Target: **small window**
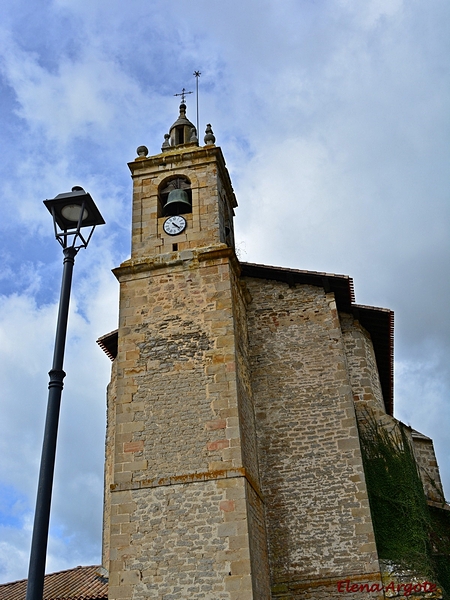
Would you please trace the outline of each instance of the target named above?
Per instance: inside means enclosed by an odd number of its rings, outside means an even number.
[[[177,127],[176,128],[176,144],[183,144],[185,143],[184,136],[184,126],[179,126]]]

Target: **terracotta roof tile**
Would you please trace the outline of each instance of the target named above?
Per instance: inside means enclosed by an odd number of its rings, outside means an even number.
[[[99,566],[92,566],[82,567],[81,566],[68,570],[46,575],[44,583],[44,600],[99,600],[107,598],[108,590],[108,579],[101,574],[102,568]],[[26,593],[27,579],[0,585],[0,600],[24,600]]]

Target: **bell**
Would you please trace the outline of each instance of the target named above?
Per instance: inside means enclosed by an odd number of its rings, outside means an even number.
[[[181,189],[177,189],[170,191],[167,201],[163,208],[164,215],[172,215],[186,213],[192,211],[192,207],[188,195],[186,191]]]

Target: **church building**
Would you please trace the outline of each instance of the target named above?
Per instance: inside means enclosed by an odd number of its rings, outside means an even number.
[[[158,154],[149,156],[146,146],[138,147],[136,159],[129,164],[133,181],[131,257],[113,271],[120,284],[119,330],[102,337],[98,342],[113,361],[108,396],[105,484],[103,566],[108,574],[109,600],[180,599],[234,600],[383,598],[390,580],[409,585],[415,585],[415,597],[442,597],[446,535],[438,543],[420,515],[434,511],[430,523],[444,523],[439,531],[448,532],[448,515],[431,440],[393,418],[393,313],[387,309],[356,305],[352,281],[348,276],[240,262],[236,256],[233,223],[237,203],[221,149],[208,124],[203,146],[198,143],[197,131],[187,117],[183,100],[178,118],[171,127]],[[401,543],[404,533],[417,535],[420,542]],[[407,488],[406,510],[399,504]],[[402,490],[398,473],[406,478]]]

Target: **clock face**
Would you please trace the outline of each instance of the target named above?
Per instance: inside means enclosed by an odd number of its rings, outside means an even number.
[[[181,233],[185,230],[187,223],[184,217],[178,215],[174,215],[167,218],[163,225],[163,228],[166,234],[174,236]]]

